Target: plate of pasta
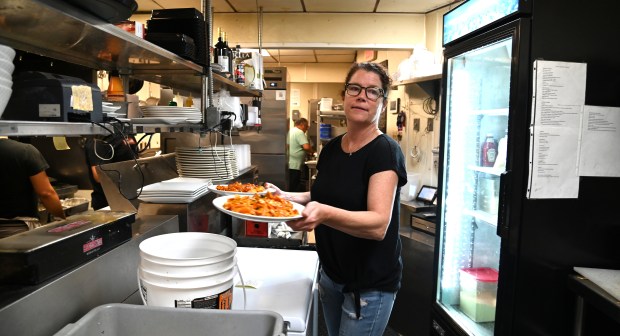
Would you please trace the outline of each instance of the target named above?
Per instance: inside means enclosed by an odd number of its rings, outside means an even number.
[[[268,192],[272,192],[275,190],[265,188],[264,186],[248,183],[235,182],[230,184],[212,184],[208,186],[209,190],[217,194],[226,196],[229,195],[253,195],[255,194],[264,195]]]
[[[217,197],[213,201],[213,205],[219,210],[234,217],[246,220],[265,222],[277,222],[293,220],[302,218],[301,214],[305,206],[286,200],[269,192],[263,195],[256,194],[252,195],[230,195]]]

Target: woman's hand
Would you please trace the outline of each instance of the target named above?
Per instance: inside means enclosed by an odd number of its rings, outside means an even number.
[[[268,182],[265,182],[264,187],[272,190],[272,194],[280,197],[286,200],[294,202],[300,204],[304,205],[310,201],[310,192],[287,192],[282,190],[276,186]]]
[[[274,185],[268,182],[265,182],[264,184],[264,188],[273,190],[272,194],[283,197],[284,193],[281,189]]]
[[[312,231],[325,219],[323,215],[322,208],[323,205],[317,202],[310,202],[306,204],[306,205],[302,213],[303,218],[296,220],[292,221],[288,221],[287,224],[295,231]]]

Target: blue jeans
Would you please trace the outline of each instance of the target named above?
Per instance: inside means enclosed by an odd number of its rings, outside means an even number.
[[[368,291],[360,293],[361,308],[360,319],[356,317],[355,301],[353,292],[344,293],[342,292],[344,285],[333,282],[321,269],[319,283],[319,293],[323,309],[324,317],[328,332],[330,336],[343,336],[347,335],[356,336],[370,336],[374,335],[381,336],[385,331],[391,312],[397,293],[377,291]]]

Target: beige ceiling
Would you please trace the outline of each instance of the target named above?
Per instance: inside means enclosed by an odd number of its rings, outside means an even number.
[[[213,13],[257,13],[261,7],[263,13],[388,13],[425,14],[442,7],[459,2],[461,0],[212,0],[211,4]],[[271,57],[264,57],[264,63],[350,63],[356,60],[356,51],[339,49],[267,49]],[[150,14],[152,10],[158,9],[181,8],[202,8],[202,0],[137,0],[138,6],[137,13]]]

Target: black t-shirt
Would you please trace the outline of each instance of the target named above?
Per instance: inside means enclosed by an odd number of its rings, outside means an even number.
[[[367,196],[370,177],[376,173],[389,170],[395,171],[398,177],[398,185],[392,210],[392,216],[385,238],[381,241],[354,237],[325,225],[319,225],[315,230],[316,244],[322,267],[328,276],[337,283],[344,284],[347,292],[354,291],[377,290],[394,292],[399,290],[402,270],[401,247],[399,232],[400,187],[406,184],[406,173],[404,157],[400,148],[394,140],[382,134],[365,146],[351,155],[341,150],[342,135],[329,142],[321,151],[317,166],[317,176],[311,191],[311,200],[351,211],[367,211]]]
[[[136,157],[135,150],[132,146],[127,145],[121,134],[116,134],[102,139],[89,138],[85,144],[85,154],[88,167],[89,178],[93,189],[91,196],[91,205],[93,209],[97,210],[107,206],[108,204],[101,184],[95,181],[90,167],[110,163],[132,160]]]
[[[0,185],[3,189],[0,193],[0,218],[12,218],[20,216],[25,217],[33,217],[38,218],[38,198],[33,188],[30,177],[36,175],[50,167],[42,155],[34,146],[9,139],[0,139]]]

